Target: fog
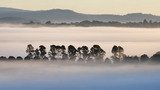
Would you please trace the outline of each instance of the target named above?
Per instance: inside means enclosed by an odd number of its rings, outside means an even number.
[[[160,86],[159,87],[160,80],[159,73],[160,69],[159,65],[113,65],[99,64],[89,64],[70,62],[47,62],[41,61],[37,62],[33,61],[29,62],[29,61],[21,61],[17,62],[1,62],[0,65],[0,89],[3,90],[54,90],[52,89],[61,90],[81,90],[79,89],[89,90],[87,89],[100,90],[98,89],[105,90],[107,89],[112,90],[118,90],[116,89],[123,90],[136,90],[134,89],[141,90],[159,90]]]
[[[105,63],[87,63],[64,61],[66,62],[56,61],[11,61],[13,62],[5,61],[0,61],[0,90],[118,90],[159,90],[160,77],[160,66],[155,64],[135,64],[121,64],[119,65],[115,64],[109,65]],[[113,45],[119,45],[123,47],[125,51],[124,53],[128,55],[140,55],[145,53],[151,56],[151,55],[160,50],[160,33],[159,28],[155,29],[149,28],[124,28],[102,27],[90,27],[86,28],[82,27],[61,27],[53,28],[41,27],[37,28],[21,27],[0,27],[0,56],[4,55],[5,56],[13,55],[14,56],[26,56],[25,50],[28,44],[32,44],[35,48],[41,45],[45,45],[48,51],[51,44],[60,45],[65,45],[67,46],[71,44],[77,47],[84,45],[91,47],[95,44],[99,44],[106,52],[106,56],[109,57],[111,56],[111,49]]]
[[[53,44],[58,45],[65,45],[67,46],[71,44],[77,47],[84,45],[88,45],[86,46],[91,47],[95,44],[99,44],[106,52],[106,56],[109,57],[111,56],[111,49],[113,45],[119,45],[123,47],[124,47],[125,53],[125,54],[130,55],[137,55],[139,56],[143,54],[147,54],[150,56],[157,52],[160,48],[159,43],[160,45],[160,32],[159,28],[154,28],[156,29],[150,28],[124,28],[104,27],[56,27],[52,28],[44,27],[35,28],[25,27],[10,27],[4,26],[0,28],[0,51],[1,49],[0,55],[9,56],[9,55],[18,56],[20,55],[24,57],[26,55],[25,51],[28,44],[32,44],[35,48],[39,48],[37,47],[42,44],[46,46],[48,51],[49,50],[49,46]]]

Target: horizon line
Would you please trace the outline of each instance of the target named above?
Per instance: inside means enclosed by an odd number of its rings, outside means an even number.
[[[106,13],[89,13],[79,12],[75,10],[69,9],[60,8],[56,8],[42,9],[37,10],[25,9],[21,8],[7,7],[1,7],[0,5],[0,8],[13,9],[21,10],[28,11],[34,11],[32,12],[37,11],[45,11],[49,10],[47,11],[52,10],[57,10],[55,9],[60,10],[68,10],[72,11],[76,13],[82,14],[95,15],[117,15],[122,16],[130,14],[144,14],[156,16],[160,16],[160,15],[150,13],[136,12],[131,12],[124,14],[120,14]]]

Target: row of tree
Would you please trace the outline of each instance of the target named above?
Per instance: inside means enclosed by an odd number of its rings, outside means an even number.
[[[85,27],[96,26],[108,26],[123,27],[149,27],[147,28],[152,27],[160,27],[160,22],[154,22],[151,20],[147,20],[145,19],[141,22],[129,22],[123,23],[116,21],[112,21],[106,22],[93,20],[93,21],[86,20],[79,22],[65,23],[54,23],[50,21],[47,21],[43,24],[39,22],[30,21],[29,23],[25,23],[25,24],[29,25],[27,24],[31,25],[35,25],[33,24],[40,25],[55,26],[81,26]]]
[[[34,51],[34,47],[30,44],[27,46],[27,50],[25,51],[29,54],[24,58],[29,60],[32,59],[43,59],[58,60],[72,60],[76,61],[81,60],[92,60],[90,59],[94,60],[92,59],[99,60],[103,60],[105,55],[105,51],[98,45],[93,45],[89,51],[89,48],[86,46],[84,46],[76,48],[72,45],[69,45],[67,49],[69,51],[66,51],[66,48],[63,44],[62,46],[56,45],[51,45],[48,54],[49,57],[46,57],[47,52],[46,51],[46,47],[42,45],[39,46],[39,49],[35,49]]]
[[[30,43],[27,47],[26,51],[27,55],[24,59],[20,56],[19,56],[15,58],[14,56],[9,56],[7,59],[5,56],[1,56],[0,59],[1,60],[63,60],[80,61],[84,61],[88,62],[93,61],[93,62],[97,61],[111,63],[132,63],[149,62],[153,61],[156,62],[160,62],[160,52],[158,52],[151,57],[149,57],[145,54],[141,55],[140,57],[136,56],[128,56],[124,54],[124,50],[123,47],[114,45],[112,48],[111,53],[113,54],[110,59],[105,57],[106,52],[98,45],[93,45],[90,49],[86,46],[84,46],[76,48],[72,45],[70,45],[66,48],[63,44],[62,46],[56,45],[51,45],[48,54],[46,51],[46,47],[42,45],[39,46],[39,48],[35,49],[34,48]]]

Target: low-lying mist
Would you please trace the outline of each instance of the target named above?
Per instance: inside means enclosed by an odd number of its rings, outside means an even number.
[[[135,88],[139,89],[148,90],[152,89],[156,90],[160,87],[158,84],[160,81],[159,73],[160,69],[160,66],[155,64],[116,64],[112,65],[93,63],[69,62],[71,61],[64,62],[62,61],[56,61],[58,62],[52,61],[14,61],[10,62],[0,62],[0,89],[11,90],[29,90],[38,90],[46,90],[44,89],[51,90],[56,89],[61,90],[82,89],[89,90],[87,89],[99,90],[99,89],[104,90],[108,89],[113,90],[121,89],[119,90],[128,89],[135,90]]]
[[[8,62],[2,60],[0,63],[0,90],[159,90],[160,88],[160,65],[152,64],[113,64],[109,65],[105,63],[91,63],[71,62],[67,61],[63,62],[47,61],[14,61]],[[158,28],[156,29],[148,28],[150,29],[142,28],[124,28],[102,27],[91,27],[87,28],[81,27],[73,27],[65,28],[67,27],[49,28],[45,27],[37,28],[26,27],[24,28],[14,27],[14,28],[6,26],[0,28],[0,56],[20,56],[24,57],[28,54],[25,53],[27,45],[31,44],[35,47],[42,45],[46,46],[48,51],[51,44],[59,45],[63,45],[67,46],[70,45],[74,45],[77,49],[77,47],[85,45],[89,47],[89,48],[96,44],[100,45],[106,52],[106,57],[112,56],[111,50],[114,45],[118,45],[124,47],[124,53],[127,55],[139,55],[146,54],[150,56],[159,51],[160,47],[160,32]]]

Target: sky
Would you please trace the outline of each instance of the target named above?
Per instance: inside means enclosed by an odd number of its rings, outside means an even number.
[[[121,15],[129,13],[145,13],[149,14],[160,15],[160,0],[0,0],[0,7],[9,7],[22,9],[31,10],[40,10],[57,9],[68,9],[73,10],[77,12],[89,14],[117,14]]]

